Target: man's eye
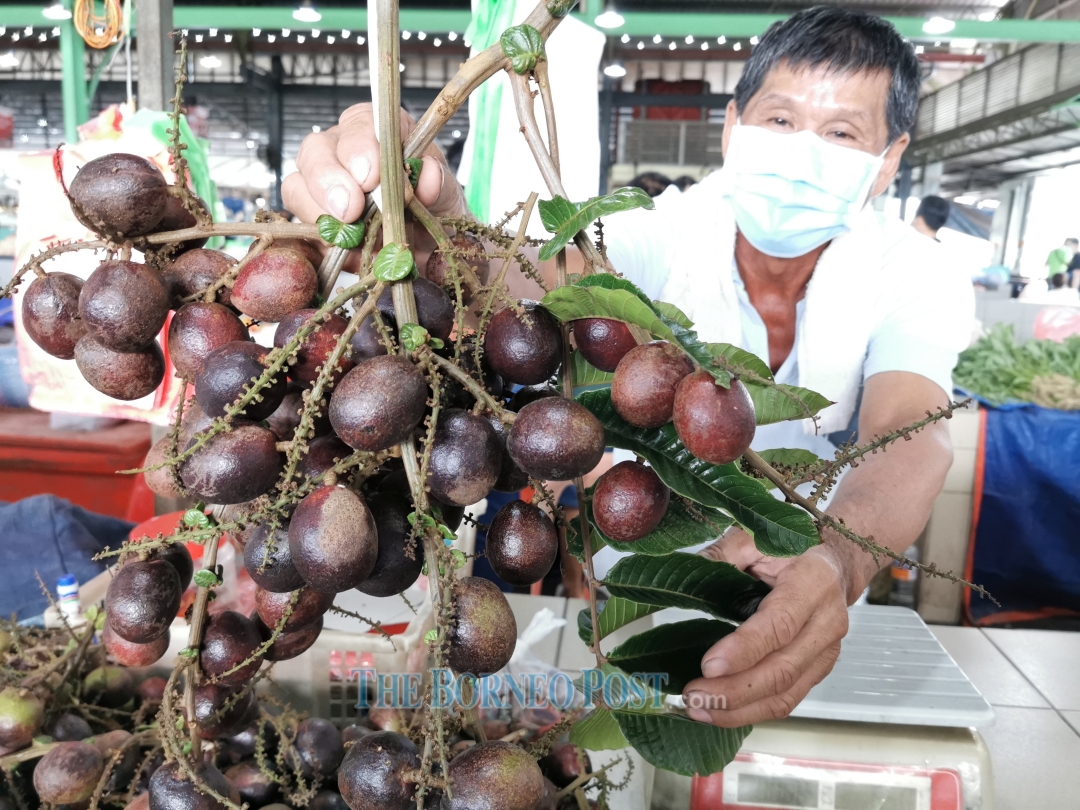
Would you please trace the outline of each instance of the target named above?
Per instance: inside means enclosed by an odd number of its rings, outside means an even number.
[[[770,120],[775,126],[780,126],[782,127],[791,125],[787,119],[777,117]]]
[[[849,140],[853,138],[853,136],[846,132],[842,131],[836,131],[832,133],[832,137],[839,139],[845,139]]]

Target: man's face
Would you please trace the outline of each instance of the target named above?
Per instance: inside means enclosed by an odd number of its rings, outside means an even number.
[[[886,101],[891,83],[891,75],[887,73],[837,73],[823,68],[794,70],[783,61],[767,74],[759,90],[751,97],[741,115],[741,124],[761,127],[783,133],[810,130],[828,142],[866,152],[877,156],[888,150],[871,195],[876,196],[885,190],[896,174],[901,156],[911,137],[905,133],[889,146]],[[731,131],[739,114],[733,101],[728,104],[722,148],[726,154]]]

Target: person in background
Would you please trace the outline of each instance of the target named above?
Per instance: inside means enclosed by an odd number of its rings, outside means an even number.
[[[1068,286],[1074,288],[1080,286],[1080,257],[1080,252],[1076,252],[1072,257],[1067,268],[1066,272],[1068,280]]]
[[[627,184],[628,187],[635,187],[640,188],[646,192],[650,197],[656,197],[663,193],[674,182],[664,174],[657,172],[650,171],[641,173],[630,180]]]
[[[912,226],[921,234],[938,241],[937,233],[945,224],[951,211],[951,204],[946,200],[938,196],[930,195],[922,199],[916,213]]]
[[[1067,273],[1058,273],[1049,279],[1049,289],[1043,299],[1043,303],[1068,306],[1080,306],[1080,292],[1067,284]]]
[[[1056,275],[1068,272],[1072,261],[1077,254],[1080,243],[1077,238],[1066,238],[1063,246],[1051,251],[1046,260],[1047,278],[1048,282]]]
[[[685,191],[690,187],[696,184],[697,182],[691,175],[684,175],[674,179],[673,184],[681,191]]]

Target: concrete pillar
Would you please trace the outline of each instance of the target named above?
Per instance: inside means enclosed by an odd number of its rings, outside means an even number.
[[[174,67],[174,46],[171,36],[173,25],[173,0],[136,0],[136,7],[138,66],[138,105],[140,109],[167,110],[174,93],[175,82]]]

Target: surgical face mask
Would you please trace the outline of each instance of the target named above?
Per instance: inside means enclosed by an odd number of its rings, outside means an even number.
[[[740,123],[733,128],[723,168],[726,194],[733,208],[739,230],[755,248],[772,257],[791,258],[803,255],[848,231],[852,220],[865,206],[883,164],[884,154],[877,156],[852,148],[831,144],[809,131],[785,134]]]

